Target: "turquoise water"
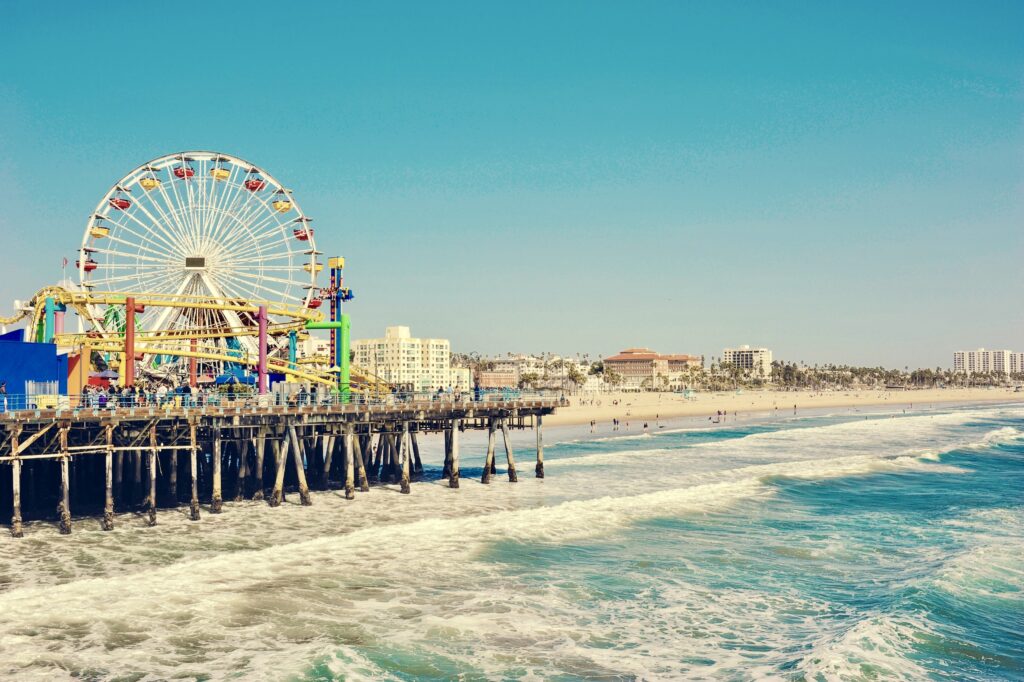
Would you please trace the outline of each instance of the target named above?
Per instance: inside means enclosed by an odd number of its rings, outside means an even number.
[[[478,484],[483,441],[471,435],[464,440],[463,488],[449,491],[439,480],[438,444],[426,446],[430,479],[402,498],[389,486],[346,502],[334,493],[319,493],[312,508],[246,503],[192,525],[179,513],[164,512],[156,529],[126,514],[113,534],[100,533],[94,520],[79,521],[68,539],[46,525],[31,526],[24,541],[0,541],[0,672],[23,679],[553,679],[1024,680],[1024,407],[998,406],[901,414],[846,414],[695,429],[670,424],[644,435],[548,429],[547,479],[532,478],[532,433],[516,435],[521,483]]]

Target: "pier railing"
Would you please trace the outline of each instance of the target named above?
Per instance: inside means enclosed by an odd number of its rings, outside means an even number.
[[[543,404],[561,407],[567,403],[564,394],[558,391],[524,391],[507,389],[459,392],[410,392],[338,394],[326,391],[279,391],[262,395],[246,391],[224,391],[218,390],[187,392],[174,391],[163,394],[150,392],[137,393],[97,392],[58,395],[48,394],[0,394],[0,418],[14,419],[27,413],[52,412],[62,415],[136,412],[140,410],[167,411],[180,410],[217,413],[225,409],[243,409],[247,411],[279,411],[283,408],[308,409],[356,408],[363,406],[426,408]]]

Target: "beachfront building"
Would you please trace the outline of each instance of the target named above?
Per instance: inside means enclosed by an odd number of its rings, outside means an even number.
[[[589,374],[590,364],[586,359],[557,356],[549,352],[537,355],[508,353],[504,356],[478,359],[476,377],[481,388],[530,388],[560,390],[579,388]]]
[[[739,348],[724,348],[721,362],[730,364],[753,376],[757,376],[770,381],[772,365],[772,351],[766,348],[752,348],[748,345],[741,345]]]
[[[955,373],[976,374],[1015,374],[1024,372],[1024,353],[1018,353],[1008,350],[989,350],[981,348],[975,350],[954,352],[953,361],[953,369]]]
[[[622,377],[622,387],[629,388],[655,390],[668,387],[674,378],[692,368],[701,368],[704,362],[700,356],[681,354],[662,355],[648,348],[626,348],[616,355],[603,359],[606,375],[610,371]]]
[[[451,367],[450,341],[446,339],[411,337],[410,328],[406,326],[387,327],[383,338],[353,340],[351,346],[355,355],[353,363],[386,381],[412,391],[422,392],[435,391],[439,388],[467,391],[472,387],[468,369]]]

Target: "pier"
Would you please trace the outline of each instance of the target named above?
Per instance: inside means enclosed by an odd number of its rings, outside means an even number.
[[[518,474],[509,435],[511,430],[536,429],[535,477],[543,478],[543,418],[563,403],[553,396],[501,397],[477,400],[417,396],[368,399],[358,395],[324,404],[296,405],[229,404],[188,407],[173,404],[105,409],[28,409],[0,413],[0,456],[0,499],[10,503],[10,533],[21,538],[26,520],[54,520],[65,535],[72,531],[72,516],[96,517],[103,530],[114,530],[116,512],[142,512],[146,524],[156,525],[159,511],[188,505],[190,519],[199,522],[203,513],[223,513],[226,500],[265,500],[272,508],[281,504],[287,493],[297,493],[302,505],[312,505],[310,490],[341,489],[348,500],[378,484],[397,484],[406,495],[423,472],[418,437],[423,434],[444,433],[445,457],[442,477],[451,488],[459,488],[462,457],[478,455],[484,462],[481,484],[490,483],[497,472],[495,461],[499,433],[506,456],[508,480],[516,483]],[[467,430],[487,431],[488,443],[485,453],[462,453],[459,434]]]

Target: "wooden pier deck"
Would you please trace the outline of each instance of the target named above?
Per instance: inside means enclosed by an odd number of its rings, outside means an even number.
[[[411,483],[423,473],[417,435],[443,432],[445,444],[444,477],[452,488],[460,487],[460,433],[468,429],[489,433],[481,483],[489,483],[494,474],[497,433],[501,433],[511,482],[518,478],[509,430],[535,428],[537,436],[535,476],[544,477],[542,419],[562,404],[556,397],[529,397],[502,400],[422,400],[300,406],[235,404],[199,407],[165,406],[31,410],[0,413],[0,464],[0,505],[8,501],[11,535],[22,537],[24,519],[55,519],[62,533],[71,533],[71,514],[99,517],[102,529],[113,530],[116,511],[143,511],[148,524],[156,524],[158,509],[188,505],[191,520],[199,521],[203,505],[211,513],[221,513],[225,499],[266,499],[270,506],[280,506],[286,492],[297,491],[303,505],[311,504],[310,489],[343,488],[348,499],[378,483],[399,483],[402,494],[411,492]]]

